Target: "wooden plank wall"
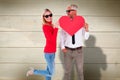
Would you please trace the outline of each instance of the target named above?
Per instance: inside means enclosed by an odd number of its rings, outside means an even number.
[[[58,20],[60,16],[65,15],[66,6],[72,3],[77,4],[79,8],[78,13],[79,14],[85,17],[87,23],[88,22],[89,23],[90,35],[91,35],[88,41],[85,41],[84,56],[84,66],[85,80],[120,80],[120,41],[120,8],[120,0],[0,0],[0,80],[44,80],[44,77],[40,76],[34,76],[26,77],[25,74],[29,67],[33,67],[39,69],[45,69],[46,64],[44,58],[43,49],[45,44],[45,40],[41,27],[42,22],[41,19],[41,13],[42,15],[44,8],[48,8],[52,10],[54,14],[54,22]],[[63,56],[60,50],[59,43],[59,37],[58,35],[56,58],[56,63],[56,74],[54,75],[53,80],[62,80],[64,71],[63,68]],[[76,77],[76,73],[73,75],[75,79]]]

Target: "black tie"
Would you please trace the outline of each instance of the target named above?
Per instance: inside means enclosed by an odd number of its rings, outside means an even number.
[[[75,35],[73,35],[72,38],[72,44],[75,44]]]

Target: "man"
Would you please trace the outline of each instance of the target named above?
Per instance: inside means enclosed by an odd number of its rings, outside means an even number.
[[[83,55],[82,51],[83,41],[83,36],[86,41],[89,37],[89,35],[88,24],[86,23],[85,22],[84,26],[75,33],[74,34],[72,37],[67,31],[66,33],[66,31],[62,29],[60,35],[61,33],[61,35],[60,39],[62,52],[64,53],[64,63],[65,69],[64,80],[71,80],[71,73],[73,63],[72,65],[73,60],[75,60],[76,64],[76,65],[78,76],[78,80],[84,80],[83,67]],[[76,15],[77,17],[77,7],[78,9],[77,5],[71,4],[73,5],[68,6],[66,12],[67,12],[67,16],[69,16],[72,21]],[[61,24],[60,22],[59,24]]]

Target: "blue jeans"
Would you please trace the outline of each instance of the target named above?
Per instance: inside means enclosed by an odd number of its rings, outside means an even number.
[[[37,75],[42,75],[46,77],[46,80],[51,80],[51,78],[55,70],[55,65],[54,61],[55,57],[55,53],[52,53],[48,54],[50,53],[45,53],[45,58],[47,63],[47,67],[46,70],[34,70],[34,74]]]

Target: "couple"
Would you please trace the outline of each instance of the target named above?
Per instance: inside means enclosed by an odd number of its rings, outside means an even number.
[[[62,29],[60,35],[61,35],[60,39],[61,49],[64,55],[64,65],[65,67],[64,80],[71,80],[71,76],[72,62],[74,59],[76,62],[77,69],[78,73],[78,77],[79,79],[77,80],[84,80],[83,67],[83,55],[82,51],[83,41],[82,42],[83,36],[86,40],[87,39],[89,38],[89,34],[88,25],[89,24],[85,23],[84,26],[75,33],[74,36],[69,35],[66,31]],[[32,75],[44,75],[46,78],[46,80],[51,80],[52,74],[53,76],[54,70],[55,68],[54,63],[56,48],[56,43],[58,30],[57,26],[59,26],[58,24],[54,25],[52,23],[52,18],[53,14],[52,13],[49,9],[45,9],[45,10],[43,14],[43,22],[44,22],[43,26],[43,30],[46,40],[46,45],[44,49],[45,57],[47,65],[47,66],[46,70],[40,70],[32,69],[32,68],[27,72],[27,76]],[[77,17],[77,7],[78,9],[77,5],[72,4],[68,6],[66,11],[68,18],[69,16],[72,21],[76,15]],[[59,24],[61,24],[60,22]]]

